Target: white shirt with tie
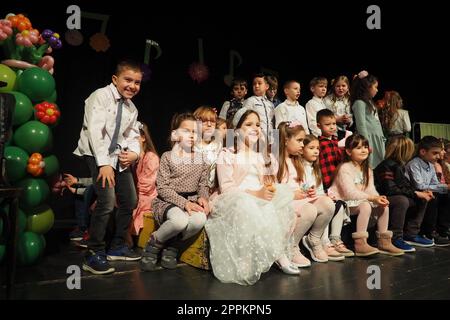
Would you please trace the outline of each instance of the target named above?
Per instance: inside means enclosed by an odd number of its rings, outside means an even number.
[[[243,108],[244,108],[256,111],[259,114],[260,120],[261,129],[265,137],[270,136],[268,137],[272,137],[273,126],[272,121],[274,117],[274,107],[272,103],[264,95],[263,97],[259,96],[252,96],[245,100],[243,104]],[[269,143],[272,143],[271,139],[269,139]]]
[[[80,134],[80,138],[78,142],[78,146],[74,152],[75,155],[82,156],[86,155],[95,157],[97,166],[111,165],[115,169],[117,166],[118,156],[115,152],[110,155],[108,151],[114,132],[116,125],[116,116],[120,99],[122,98],[113,83],[95,91],[85,100],[85,110],[82,128]],[[127,148],[138,155],[140,154],[140,147],[139,140],[140,134],[137,120],[138,110],[130,99],[124,99],[120,128],[117,142],[121,149]],[[120,171],[125,170],[121,166]]]

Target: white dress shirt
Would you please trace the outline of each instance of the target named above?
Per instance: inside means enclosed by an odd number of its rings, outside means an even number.
[[[329,96],[325,97],[323,101],[326,107],[332,111],[333,111],[336,116],[348,115],[352,115],[350,103],[348,98],[345,97],[341,98],[334,97],[334,95],[327,95]],[[346,131],[347,128],[352,126],[353,122],[353,118],[352,117],[350,123],[343,125],[345,124],[337,124],[337,126],[339,130]]]
[[[265,97],[256,96],[252,96],[245,100],[243,104],[243,108],[244,108],[256,111],[259,115],[261,128],[264,135],[266,138],[269,134],[269,143],[273,142],[271,139],[272,137],[273,125],[272,121],[274,117],[274,107],[272,103]]]
[[[318,137],[321,135],[321,131],[317,126],[316,116],[318,111],[319,111],[326,108],[325,103],[324,105],[323,99],[322,99],[315,96],[306,104],[306,110],[309,127],[311,133]]]
[[[279,104],[275,109],[276,129],[281,122],[290,121],[298,121],[304,127],[306,134],[310,134],[308,127],[306,113],[304,107],[299,104],[298,101],[292,102],[286,99],[283,103]]]
[[[77,156],[82,156],[86,155],[95,157],[97,166],[111,165],[115,169],[117,166],[118,156],[115,152],[110,155],[108,151],[116,125],[116,114],[121,96],[114,85],[110,84],[93,92],[85,101],[85,110],[82,128],[80,134],[80,138],[78,142],[78,146],[74,152]],[[127,148],[138,155],[140,154],[140,147],[139,140],[140,134],[137,122],[138,111],[134,104],[127,98],[123,105],[121,123],[117,142],[122,149]],[[126,168],[120,167],[120,172]]]

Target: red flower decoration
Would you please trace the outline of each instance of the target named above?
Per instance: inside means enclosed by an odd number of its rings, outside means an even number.
[[[35,106],[36,114],[36,118],[43,123],[48,125],[49,124],[55,124],[57,120],[58,120],[60,116],[60,112],[56,106],[55,104],[51,103],[45,101]]]
[[[209,76],[209,70],[207,66],[203,64],[199,63],[192,63],[189,67],[189,68],[188,72],[192,80],[198,82],[196,83],[200,83],[206,80]]]

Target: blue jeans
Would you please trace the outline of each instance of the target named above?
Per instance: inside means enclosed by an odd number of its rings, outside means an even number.
[[[111,244],[111,249],[119,248],[125,244],[126,235],[131,221],[132,213],[137,204],[137,197],[132,173],[130,167],[121,172],[115,169],[115,188],[110,188],[106,182],[106,188],[102,188],[102,180],[97,181],[99,171],[94,157],[90,156],[84,156],[89,168],[94,182],[94,186],[97,197],[97,203],[94,211],[91,217],[89,232],[88,248],[96,252],[105,250],[105,235],[109,219],[114,210],[115,202],[117,196],[118,211],[117,209],[116,222],[114,235]]]
[[[87,186],[83,195],[75,195],[75,214],[77,222],[78,228],[82,231],[87,230],[89,225],[89,209],[93,202],[95,197],[95,190],[94,185]]]

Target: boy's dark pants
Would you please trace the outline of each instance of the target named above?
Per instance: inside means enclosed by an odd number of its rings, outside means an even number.
[[[431,200],[428,204],[427,210],[422,225],[421,229],[421,233],[430,236],[435,230],[440,235],[446,237],[449,230],[450,224],[450,203],[449,194],[442,194],[434,193],[435,199]]]
[[[403,238],[404,233],[408,236],[413,237],[419,234],[420,229],[427,206],[427,201],[420,199],[414,199],[401,195],[396,195],[394,196],[388,196],[389,203],[389,228],[393,233],[393,239]]]
[[[95,190],[97,197],[97,203],[91,218],[89,233],[88,248],[96,252],[105,250],[105,243],[104,239],[109,219],[114,210],[115,200],[117,195],[117,200],[118,208],[116,218],[116,227],[111,244],[112,249],[121,247],[125,245],[125,241],[132,215],[133,210],[137,204],[137,197],[132,173],[130,167],[123,171],[115,170],[115,188],[110,188],[106,182],[106,188],[102,188],[102,180],[97,181],[99,171],[94,157],[90,156],[84,156],[89,168],[94,182]]]

